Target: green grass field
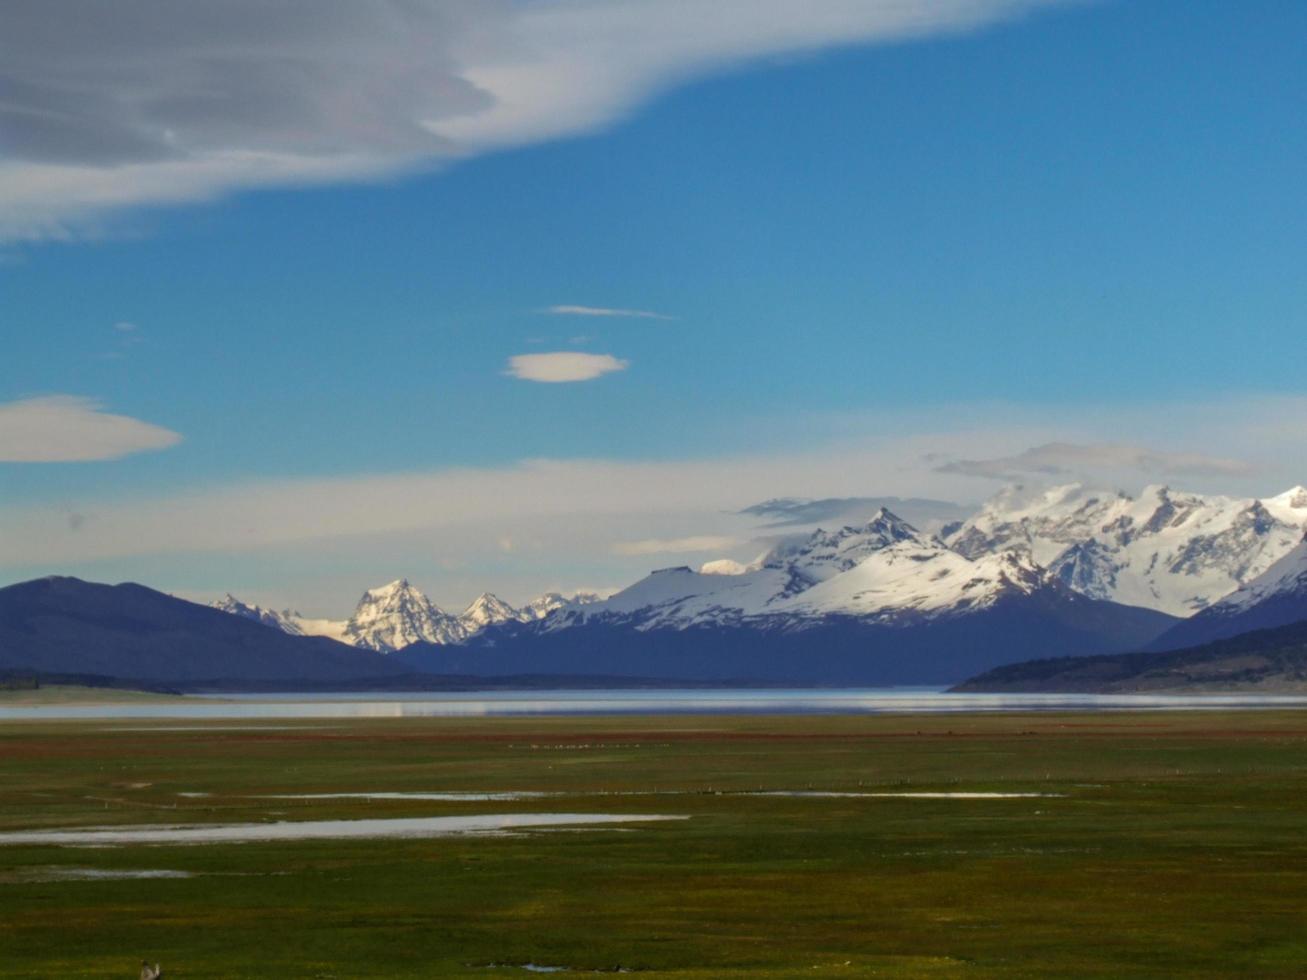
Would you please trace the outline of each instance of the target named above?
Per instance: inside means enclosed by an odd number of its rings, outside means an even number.
[[[0,832],[38,828],[556,811],[688,815],[686,821],[488,837],[92,848],[0,845],[0,977],[135,977],[142,957],[161,960],[170,978],[526,976],[525,963],[598,971],[622,968],[654,977],[1301,977],[1307,974],[1307,713],[1214,711],[1171,714],[589,718],[311,722],[273,729],[228,721],[168,732],[173,723],[0,723]],[[535,800],[470,802],[255,799],[261,793],[544,790],[568,795]],[[747,795],[760,789],[866,792],[981,791],[1065,794],[1013,799],[805,798]],[[84,881],[58,878],[57,869],[186,870],[188,879]]]

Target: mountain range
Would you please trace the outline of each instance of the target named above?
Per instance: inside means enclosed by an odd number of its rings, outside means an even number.
[[[341,661],[343,671],[386,664],[387,670],[492,677],[525,675],[620,676],[660,679],[857,684],[953,683],[999,665],[1031,659],[1189,648],[1245,632],[1307,619],[1307,491],[1300,487],[1267,499],[1240,499],[1149,487],[1136,497],[1070,485],[1044,490],[1006,489],[974,513],[923,532],[882,505],[867,521],[785,537],[751,563],[725,559],[658,570],[608,598],[547,594],[519,608],[485,592],[458,615],[444,611],[403,578],[364,593],[348,619],[314,619],[245,603],[229,595],[205,612],[223,621],[245,620],[254,637],[311,641],[331,665],[346,650],[370,659]],[[45,670],[97,672],[96,649],[129,650],[129,661],[173,677],[159,647],[124,644],[129,633],[171,635],[178,610],[161,610],[155,627],[127,627],[113,618],[107,588],[129,605],[142,601],[131,586],[86,586],[90,592],[29,584],[19,603],[0,609],[1,655],[26,647]],[[259,676],[285,669],[308,647],[302,643],[281,650],[290,660],[250,668]],[[227,649],[206,671],[217,678],[247,662]],[[64,592],[63,625],[55,629],[44,605]],[[805,508],[833,503],[783,501],[787,521]],[[75,636],[100,636],[81,659],[75,655]],[[187,612],[186,622],[202,634],[204,622]],[[45,622],[37,642],[29,626]]]
[[[365,591],[350,617],[342,620],[312,619],[290,610],[277,611],[243,602],[230,594],[211,604],[214,608],[262,623],[293,635],[324,636],[352,646],[388,653],[419,642],[445,645],[460,643],[487,628],[505,622],[531,622],[544,618],[559,609],[598,601],[598,595],[582,592],[567,598],[558,593],[545,593],[520,608],[512,606],[490,593],[483,593],[460,614],[454,615],[443,610],[404,578],[388,584]]]
[[[504,623],[473,636],[455,647],[415,643],[396,656],[416,669],[435,672],[520,673],[544,663],[564,673],[620,672],[655,678],[668,676],[842,684],[941,683],[1050,649],[1081,653],[1128,649],[1152,640],[1176,621],[1173,616],[1078,594],[1017,549],[969,559],[882,508],[867,524],[811,533],[803,540],[787,543],[731,575],[679,567],[657,571],[608,599],[561,609],[533,623]]]
[[[867,522],[786,538],[750,564],[719,558],[701,566],[660,569],[609,598],[545,596],[518,610],[487,593],[457,617],[442,611],[404,580],[367,592],[348,621],[316,621],[224,600],[222,606],[291,632],[315,633],[400,656],[413,669],[443,673],[513,674],[542,669],[564,672],[856,683],[949,683],[996,664],[1040,656],[1112,653],[1134,649],[1169,649],[1296,617],[1297,606],[1284,593],[1294,576],[1307,522],[1307,490],[1301,487],[1264,499],[1203,495],[1152,485],[1136,496],[1071,484],[1045,489],[1006,488],[973,513],[922,532],[882,505]],[[766,505],[790,518],[823,501]],[[1271,617],[1260,604],[1273,594],[1282,611]]]
[[[1299,486],[1275,497],[1256,499],[1194,494],[1151,485],[1136,498],[1123,493],[1097,491],[1073,484],[1030,493],[1019,487],[1007,488],[943,538],[948,546],[969,559],[1014,550],[1043,567],[1070,588],[1085,595],[1188,617],[1216,602],[1263,573],[1301,542],[1307,523],[1307,489]]]

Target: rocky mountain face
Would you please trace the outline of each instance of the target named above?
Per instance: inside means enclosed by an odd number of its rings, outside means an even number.
[[[1076,484],[1031,493],[1015,487],[1002,492],[944,539],[949,548],[970,559],[1014,550],[1047,569],[1067,587],[1089,596],[1187,617],[1207,607],[1258,576],[1294,548],[1307,528],[1307,489],[1298,487],[1278,496],[1259,500],[1200,495],[1152,485],[1135,498],[1121,493],[1096,491]]]
[[[343,631],[343,640],[352,645],[382,651],[393,651],[419,641],[442,643],[459,642],[466,634],[460,619],[443,611],[404,578],[378,588],[366,590]]]
[[[344,620],[312,619],[290,610],[277,611],[243,602],[229,594],[211,605],[217,609],[255,621],[293,635],[325,636],[354,646],[388,653],[418,642],[443,645],[461,643],[486,628],[507,622],[527,622],[542,619],[557,610],[596,601],[599,597],[584,592],[569,599],[557,593],[547,593],[518,610],[491,593],[483,593],[458,616],[444,611],[404,578],[364,592],[350,618]]]

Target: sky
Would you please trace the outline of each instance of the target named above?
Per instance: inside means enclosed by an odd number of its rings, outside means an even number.
[[[518,603],[545,589],[616,589],[655,567],[755,556],[776,531],[751,505],[774,498],[927,498],[974,506],[1007,482],[1089,481],[1131,490],[1156,481],[1207,492],[1265,496],[1307,481],[1304,351],[1307,121],[1307,7],[1293,0],[718,0],[233,0],[200,6],[157,0],[8,0],[0,23],[0,583],[53,573],[146,584],[200,600],[226,593],[314,615],[343,615],[363,589],[404,575],[449,609],[488,589]]]

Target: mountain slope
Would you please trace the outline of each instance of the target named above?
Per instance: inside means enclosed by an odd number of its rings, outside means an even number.
[[[1307,621],[1271,629],[1255,631],[1203,645],[1162,653],[1143,653],[1023,662],[999,667],[956,686],[956,691],[1006,693],[1032,692],[1125,693],[1173,692],[1182,693],[1255,692],[1274,693],[1307,692]]]
[[[1121,493],[1105,493],[1074,484],[1033,493],[1014,486],[1001,492],[946,539],[949,546],[970,559],[1015,549],[1051,571],[1068,587],[1089,596],[1186,616],[1210,605],[1257,576],[1294,547],[1307,527],[1307,491],[1298,486],[1279,496],[1259,500],[1197,495],[1159,486],[1147,487],[1137,499]]]
[[[1175,626],[1149,646],[1155,650],[1171,650],[1211,642],[1251,631],[1277,627],[1307,619],[1307,541],[1306,539],[1265,572],[1222,600]]]
[[[228,593],[221,600],[211,603],[211,607],[227,613],[249,619],[292,635],[313,635],[302,626],[297,615],[289,612],[279,612],[256,605],[246,604]]]
[[[417,644],[391,656],[415,669],[438,674],[508,675],[529,673],[620,676],[714,681],[727,680],[846,685],[951,684],[997,664],[1060,652],[1069,655],[1138,648],[1175,620],[1153,611],[1135,609],[1066,593],[1012,596],[970,614],[912,623],[891,624],[845,616],[827,616],[798,629],[763,623],[735,624],[704,623],[683,628],[641,628],[625,623],[594,619],[561,629],[542,629],[540,624],[511,623],[492,628],[457,646]]]
[[[136,584],[105,585],[56,576],[0,588],[0,669],[84,674],[175,683],[225,679],[264,680],[342,681],[400,674],[404,670],[376,655],[321,638],[293,636],[249,619],[178,599]]]

